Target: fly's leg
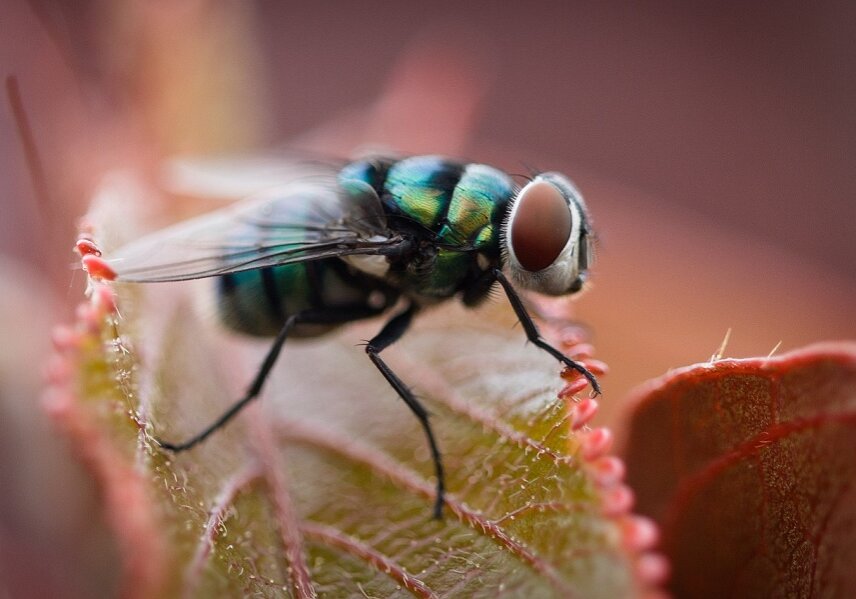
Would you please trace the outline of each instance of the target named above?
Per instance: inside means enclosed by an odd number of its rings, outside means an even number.
[[[380,357],[379,353],[400,338],[411,324],[413,317],[417,310],[415,306],[411,304],[407,309],[393,317],[374,338],[370,340],[365,349],[369,357],[387,381],[395,390],[418,419],[427,437],[437,478],[436,495],[433,514],[435,519],[441,519],[444,502],[445,484],[443,467],[440,453],[429,420],[429,415],[427,411],[410,390]]]
[[[191,438],[181,443],[171,443],[158,438],[155,439],[159,446],[167,450],[177,453],[190,449],[203,441],[230,421],[247,405],[260,394],[262,388],[270,373],[291,330],[298,324],[339,324],[377,315],[384,310],[361,305],[325,310],[321,309],[307,310],[290,316],[275,339],[260,368],[244,396],[232,405],[211,424]]]
[[[591,385],[595,395],[601,394],[601,389],[595,376],[583,365],[567,357],[544,340],[526,309],[521,299],[501,270],[495,268],[494,273],[497,280],[501,285],[511,304],[526,334],[528,340],[554,357],[568,367],[578,372],[588,380]]]

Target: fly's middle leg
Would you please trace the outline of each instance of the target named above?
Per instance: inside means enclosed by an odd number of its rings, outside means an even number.
[[[384,310],[362,305],[332,308],[311,309],[289,316],[278,334],[244,396],[233,404],[208,426],[192,437],[180,443],[172,443],[156,437],[155,441],[162,448],[175,453],[187,450],[199,444],[228,423],[259,395],[291,331],[297,324],[341,324],[380,314]]]
[[[432,429],[429,420],[428,412],[411,391],[391,369],[381,357],[379,353],[396,341],[406,332],[417,310],[415,306],[411,304],[407,309],[393,317],[374,338],[370,340],[365,349],[369,357],[387,381],[395,390],[418,419],[424,431],[428,441],[435,469],[436,479],[436,495],[433,514],[436,519],[441,519],[444,503],[445,485],[444,472],[441,455]]]

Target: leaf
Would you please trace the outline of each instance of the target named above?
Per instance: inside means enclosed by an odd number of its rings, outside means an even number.
[[[593,411],[584,416],[556,396],[562,384],[553,360],[525,341],[506,311],[492,307],[473,313],[451,304],[434,310],[384,355],[393,369],[418,392],[430,412],[447,468],[448,504],[442,522],[430,518],[435,485],[427,445],[417,421],[373,367],[358,343],[376,333],[382,321],[358,324],[316,341],[287,343],[261,400],[221,431],[194,449],[175,456],[159,450],[150,435],[181,441],[209,423],[240,395],[260,364],[269,344],[230,337],[205,318],[210,281],[169,285],[94,287],[91,301],[80,309],[80,322],[59,341],[69,373],[52,394],[51,410],[102,487],[107,513],[124,557],[123,592],[130,596],[438,596],[627,597],[650,586],[650,580],[637,579],[635,565],[652,537],[637,532],[648,529],[627,514],[627,501],[614,458],[604,455],[610,438],[607,432],[581,430]],[[121,240],[140,216],[114,202],[89,218]]]
[[[637,494],[639,510],[662,523],[662,548],[673,563],[672,589],[677,596],[798,596],[849,597],[856,591],[856,485],[856,343],[832,343],[813,346],[771,359],[722,360],[681,369],[645,385],[635,396],[625,456],[629,481]]]

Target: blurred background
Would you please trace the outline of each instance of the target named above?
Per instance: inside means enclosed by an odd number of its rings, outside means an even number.
[[[71,2],[32,0],[0,5],[0,72],[7,84],[0,116],[0,570],[0,590],[14,596],[99,594],[114,585],[113,551],[95,511],[95,494],[40,412],[39,398],[53,324],[70,320],[85,281],[70,269],[76,226],[104,172],[123,167],[154,178],[160,158],[177,154],[243,153],[289,144],[342,156],[371,144],[408,152],[438,152],[495,164],[514,172],[558,168],[575,179],[588,201],[601,240],[593,287],[576,305],[576,317],[590,328],[599,356],[610,364],[602,421],[611,422],[630,388],[671,368],[707,360],[731,328],[727,356],[766,355],[781,341],[781,352],[821,339],[856,338],[856,244],[852,235],[856,216],[856,4],[845,2],[622,2],[606,4],[534,1],[515,6],[484,2],[239,2],[192,0]],[[57,566],[47,575],[45,560]]]

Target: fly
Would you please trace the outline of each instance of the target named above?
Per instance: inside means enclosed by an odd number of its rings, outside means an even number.
[[[593,373],[544,341],[515,289],[520,288],[554,296],[574,294],[584,287],[592,257],[590,220],[581,194],[567,178],[557,172],[540,173],[521,187],[508,174],[484,164],[467,164],[437,156],[419,156],[402,159],[376,158],[353,161],[327,179],[292,183],[238,203],[234,206],[166,228],[121,248],[107,261],[109,278],[137,283],[160,282],[216,277],[219,317],[237,333],[276,338],[244,396],[198,434],[178,444],[157,439],[161,447],[174,453],[190,449],[225,425],[259,394],[288,337],[313,337],[352,321],[381,315],[400,302],[404,305],[364,347],[368,357],[417,418],[428,440],[436,476],[435,518],[440,518],[444,504],[445,482],[442,459],[425,407],[380,356],[406,332],[417,313],[425,307],[457,297],[467,306],[479,305],[498,282],[522,325],[528,340],[586,378],[597,395],[601,390]]]

